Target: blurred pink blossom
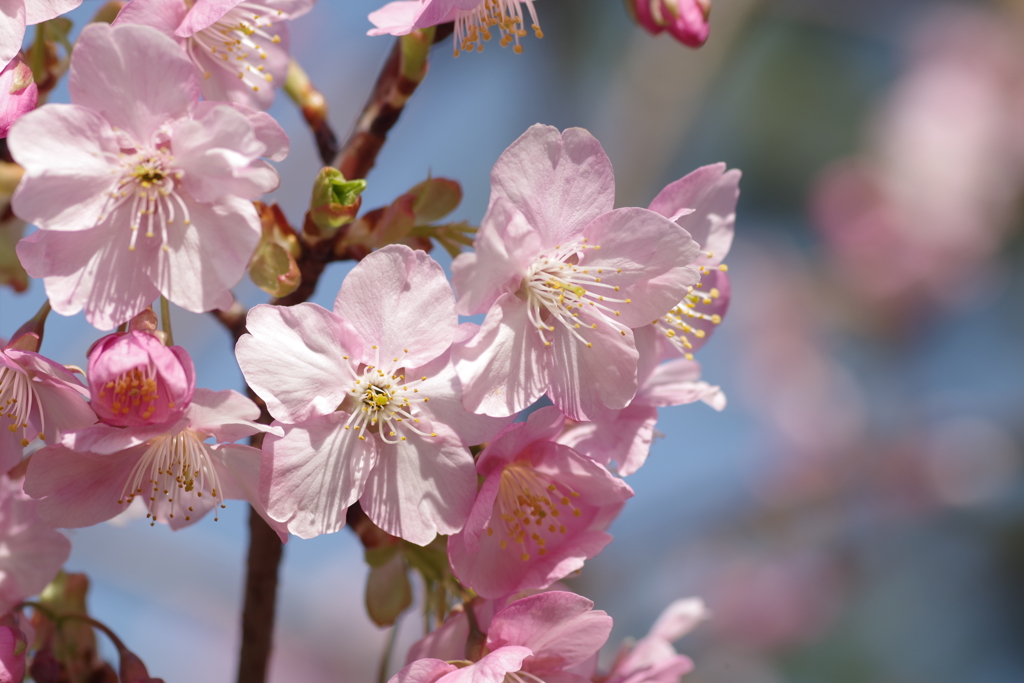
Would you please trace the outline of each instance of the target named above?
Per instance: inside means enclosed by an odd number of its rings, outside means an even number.
[[[0,63],[5,65],[16,57],[22,46],[27,26],[37,24],[57,17],[79,6],[83,0],[0,0]]]
[[[620,650],[608,675],[595,679],[601,683],[677,683],[680,677],[692,671],[694,665],[690,658],[676,652],[672,643],[686,635],[711,615],[700,598],[689,598],[675,601],[666,608],[652,627],[648,635],[631,645],[625,644]]]
[[[5,550],[0,555],[0,613],[6,613],[22,600],[38,593],[53,579],[69,556],[71,545],[65,536],[40,519],[37,510],[39,502],[28,497],[22,490],[22,482],[12,480],[5,475],[0,475],[0,546]]]

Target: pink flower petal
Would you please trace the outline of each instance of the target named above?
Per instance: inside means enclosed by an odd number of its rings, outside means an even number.
[[[699,245],[702,252],[696,263],[700,265],[711,266],[720,264],[728,254],[733,238],[736,206],[738,198],[741,172],[735,169],[727,171],[724,162],[699,168],[664,188],[649,206],[651,210],[676,221],[679,226],[686,230]],[[688,214],[676,217],[683,208],[692,210]],[[707,256],[709,250],[713,255]]]
[[[478,445],[489,441],[508,424],[512,421],[513,417],[497,418],[472,413],[466,410],[462,403],[462,387],[450,358],[450,353],[446,352],[425,366],[408,371],[409,377],[427,377],[417,387],[423,396],[429,398],[429,402],[421,404],[421,411],[433,422],[440,422],[451,428],[466,446]]]
[[[81,5],[82,0],[25,0],[26,24],[32,25],[53,19],[64,14]]]
[[[360,439],[357,431],[343,428],[350,415],[343,412],[335,412],[328,415],[315,417],[294,425],[284,425],[284,437],[268,435],[263,444],[263,467],[260,488],[261,496],[272,519],[285,523],[290,532],[303,538],[311,538],[321,534],[336,532],[344,526],[347,508],[363,494],[370,471],[378,460],[374,438]]]
[[[132,468],[147,447],[141,446],[111,455],[89,455],[72,451],[58,444],[42,449],[33,454],[25,479],[25,490],[31,496],[42,499],[39,504],[39,516],[54,527],[75,528],[91,526],[114,517],[125,510],[128,502],[123,498],[125,486]]]
[[[380,456],[367,481],[365,491],[360,501],[372,521],[385,531],[419,545],[427,545],[438,533],[449,534],[461,530],[473,505],[477,484],[477,478],[472,456],[450,429],[441,424],[434,424],[433,429],[437,436],[421,436],[409,431],[406,440],[380,446]]]
[[[240,4],[244,0],[196,0],[185,19],[177,30],[176,34],[181,37],[188,37],[199,31],[210,27],[229,11]]]
[[[473,251],[461,253],[452,263],[452,281],[459,298],[457,308],[459,314],[470,315],[487,312],[501,294],[518,290],[521,282],[534,258],[543,250],[540,236],[510,201],[499,197],[492,203],[476,236]]]
[[[251,202],[235,196],[224,196],[215,204],[198,203],[185,194],[182,198],[189,210],[190,221],[188,225],[177,219],[169,228],[168,248],[158,250],[159,271],[152,276],[159,289],[167,298],[183,308],[196,313],[228,308],[234,300],[229,289],[236,285],[244,275],[261,234],[259,218]],[[155,247],[161,247],[151,239]]]
[[[597,325],[587,331],[587,339],[592,346],[584,346],[564,325],[556,325],[551,346],[546,349],[551,367],[548,394],[554,404],[573,420],[584,421],[596,419],[608,411],[623,408],[633,399],[637,388],[636,367],[638,355],[634,347],[632,331],[605,319],[597,320],[581,311],[579,320],[582,325]]]
[[[283,543],[287,542],[288,536],[287,525],[272,519],[267,512],[259,496],[261,473],[261,450],[247,446],[234,444],[222,444],[211,449],[222,487],[224,498],[247,501],[277,534]]]
[[[664,217],[645,209],[631,207],[608,212],[589,224],[584,233],[592,245],[600,245],[601,249],[587,250],[580,262],[581,267],[605,269],[617,273],[614,277],[608,276],[608,282],[621,286],[618,297],[631,299],[629,303],[614,304],[621,315],[614,318],[629,328],[642,327],[667,312],[681,301],[688,291],[688,287],[697,284],[701,275],[691,264],[698,256],[698,245]]]
[[[0,5],[0,63],[6,64],[16,57],[22,46],[26,29],[26,10],[24,0],[4,0]]]
[[[644,405],[632,405],[594,422],[582,423],[568,430],[559,438],[559,442],[605,465],[614,460],[619,464],[618,473],[624,477],[634,473],[645,461],[649,453],[658,416],[656,408]]]
[[[160,293],[152,281],[152,268],[141,248],[133,252],[128,249],[126,235],[123,241],[112,237],[106,226],[88,230],[73,232],[38,231],[20,241],[17,247],[17,253],[27,272],[34,277],[44,277],[44,284],[53,309],[62,315],[73,315],[85,309],[87,320],[99,329],[109,330],[126,321],[150,304]],[[139,246],[159,250],[159,244],[143,242]]]
[[[78,40],[71,66],[68,85],[73,103],[96,111],[112,124],[128,132],[138,143],[149,143],[158,129],[172,120],[185,117],[189,109],[199,98],[199,77],[192,63],[174,40],[147,26],[125,24],[114,27],[94,22],[84,28]],[[166,87],[171,82],[176,87]]]
[[[435,659],[424,659],[413,662],[405,667],[389,680],[389,683],[434,683],[449,673],[457,671],[457,667],[441,660]]]
[[[548,362],[543,343],[536,334],[523,334],[522,330],[533,329],[529,321],[527,304],[513,294],[508,293],[501,296],[490,309],[476,338],[455,349],[456,370],[464,389],[463,403],[469,411],[497,417],[508,417],[526,408],[543,395],[548,383]]]
[[[314,304],[306,303],[292,307],[257,306],[250,310],[247,320],[248,334],[243,336],[236,345],[236,356],[248,383],[258,395],[266,401],[270,412],[277,419],[288,422],[300,422],[314,415],[325,415],[334,411],[346,396],[352,380],[355,362],[362,350],[362,343],[352,326],[334,314]]]
[[[377,348],[363,348],[362,361],[377,366],[399,360],[407,367],[415,367],[434,359],[451,346],[458,322],[454,307],[454,296],[440,265],[425,253],[402,245],[390,245],[372,253],[361,261],[344,280],[335,302],[334,311],[349,322],[367,343],[373,342]]]
[[[511,645],[527,647],[533,654],[523,662],[523,670],[544,678],[547,673],[574,666],[589,659],[605,644],[611,631],[612,619],[604,611],[594,611],[592,601],[570,592],[552,591],[531,596],[515,601],[496,614],[487,632],[487,647],[493,649]]]
[[[500,196],[508,199],[523,215],[527,221],[539,234],[545,248],[568,242],[579,236],[585,226],[600,215],[612,209],[615,195],[614,178],[611,163],[598,141],[588,132],[579,128],[570,128],[561,133],[553,127],[536,124],[529,129],[500,156],[491,173],[492,190],[491,201],[492,206]]]
[[[219,442],[233,442],[260,432],[283,436],[283,430],[279,427],[274,427],[257,423],[260,413],[259,407],[250,399],[233,390],[214,391],[198,388],[186,412],[186,416],[192,429],[212,436]]]
[[[107,192],[113,189],[117,179],[111,172],[115,166],[110,159],[120,153],[117,140],[108,123],[98,114],[76,105],[49,105],[22,116],[12,128],[7,139],[13,158],[25,168],[25,175],[12,196],[12,207],[19,217],[46,230],[78,230],[97,224],[108,201]]]
[[[149,26],[158,30],[167,35],[172,35],[183,20],[188,11],[188,7],[184,0],[132,0],[122,8],[113,22],[111,26],[118,26],[122,24],[133,24]]]

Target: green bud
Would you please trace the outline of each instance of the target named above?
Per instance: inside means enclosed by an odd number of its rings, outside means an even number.
[[[365,597],[367,611],[371,619],[379,626],[385,626],[393,624],[399,615],[412,604],[412,592],[406,563],[402,554],[395,552],[389,559],[380,564],[371,566],[367,580]]]
[[[325,167],[319,173],[314,183],[309,214],[309,218],[317,231],[317,235],[306,235],[315,238],[314,241],[332,238],[338,229],[354,220],[361,204],[360,194],[366,189],[366,180],[346,180],[340,171],[331,167]],[[310,232],[307,225],[306,232]]]

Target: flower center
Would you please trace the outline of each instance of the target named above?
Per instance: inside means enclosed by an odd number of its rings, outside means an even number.
[[[390,371],[376,365],[368,365],[359,373],[353,373],[353,382],[348,396],[355,401],[343,403],[343,407],[350,410],[351,414],[344,428],[357,430],[360,440],[366,440],[365,432],[376,433],[385,443],[394,444],[408,439],[400,433],[404,429],[423,436],[435,437],[437,433],[421,431],[417,426],[421,421],[414,406],[418,402],[429,402],[429,398],[421,394],[418,385],[427,380],[426,375],[407,383],[404,371],[400,366],[402,358],[393,358]]]
[[[185,505],[181,499],[182,493],[192,493],[201,498],[207,491],[215,500],[215,509],[225,507],[219,480],[209,450],[201,435],[190,429],[185,429],[177,433],[161,435],[150,441],[149,446],[132,470],[122,491],[118,504],[131,504],[136,496],[148,498],[152,519],[151,526],[156,522],[156,514],[152,506],[163,499],[170,505],[169,517],[174,518],[175,514],[183,514],[186,521],[190,521],[193,508]]]
[[[525,4],[532,23],[532,27],[537,38],[543,37],[532,0],[483,0],[478,6],[472,9],[459,11],[455,18],[454,41],[454,54],[457,58],[462,51],[483,51],[483,43],[491,39],[491,29],[495,28],[498,32],[501,46],[506,47],[514,42],[513,50],[518,54],[522,52],[520,38],[526,36],[525,21],[522,5]]]
[[[721,323],[722,319],[720,313],[708,311],[707,307],[714,307],[721,296],[719,289],[709,285],[708,279],[713,283],[713,279],[706,276],[714,272],[701,265],[702,281],[691,287],[687,295],[680,303],[663,316],[652,323],[661,328],[667,339],[689,360],[693,360],[693,350],[698,340],[703,340],[708,334],[707,329]],[[729,268],[724,264],[712,267],[720,272],[726,272]]]
[[[107,193],[108,199],[99,219],[100,224],[115,211],[123,206],[129,206],[131,233],[129,251],[135,251],[140,227],[146,225],[146,238],[153,238],[159,228],[163,250],[168,250],[168,227],[174,223],[176,217],[179,212],[184,225],[190,225],[189,210],[177,190],[177,181],[181,179],[182,172],[172,167],[174,159],[167,149],[160,148],[121,155],[118,159],[123,170],[116,187]]]
[[[159,397],[159,386],[155,371],[150,366],[140,366],[120,374],[101,388],[98,397],[114,415],[126,416],[134,410],[137,416],[147,421],[156,410],[156,402]],[[168,407],[174,409],[175,405],[169,401]]]
[[[571,502],[580,495],[562,484],[561,487],[548,477],[523,464],[511,464],[502,471],[495,509],[506,537],[499,540],[501,548],[507,548],[509,541],[521,545],[521,561],[531,560],[531,551],[539,556],[546,556],[548,540],[567,533],[566,525],[559,519],[564,512],[579,518],[581,511]],[[492,526],[487,526],[487,535],[492,536],[495,532]]]
[[[31,381],[27,373],[18,371],[9,367],[3,367],[0,371],[0,416],[11,421],[8,427],[9,431],[16,434],[20,431],[22,435],[21,446],[27,446],[30,442],[26,437],[25,431],[28,427],[28,418],[32,408],[33,399],[38,403],[38,398],[32,390]],[[41,424],[39,438],[44,439],[44,428]],[[43,420],[43,412],[40,405],[39,416]]]
[[[273,82],[273,76],[265,71],[264,61],[268,56],[260,42],[264,41],[276,44],[281,42],[280,35],[265,30],[285,17],[284,12],[251,2],[244,2],[227,12],[211,26],[193,35],[187,42],[187,48],[190,56],[195,63],[200,63],[194,50],[199,50],[219,59],[222,67],[232,73],[255,92],[259,91],[261,84]],[[204,68],[204,78],[211,78],[211,73]]]
[[[541,255],[529,268],[519,290],[527,302],[529,320],[536,328],[546,347],[552,345],[546,334],[556,330],[549,322],[558,321],[588,348],[593,346],[581,333],[588,328],[595,329],[599,326],[594,317],[602,318],[609,322],[608,315],[620,316],[622,312],[607,304],[629,304],[631,300],[605,296],[619,291],[620,287],[603,281],[610,274],[621,273],[621,269],[588,268],[579,264],[580,256],[584,251],[601,249],[599,245],[591,245],[584,239],[573,244],[556,246],[551,254]],[[589,322],[580,322],[580,312],[587,313]],[[621,334],[627,334],[623,328]]]

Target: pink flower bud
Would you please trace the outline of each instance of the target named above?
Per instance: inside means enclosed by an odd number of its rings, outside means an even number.
[[[0,683],[20,683],[24,678],[26,667],[26,656],[27,646],[26,637],[16,625],[10,615],[6,615],[0,625]]]
[[[38,95],[38,90],[29,67],[19,56],[10,62],[0,73],[0,138],[5,137],[11,126],[18,118],[36,107]]]
[[[709,33],[708,19],[710,12],[710,0],[631,0],[628,6],[636,21],[651,34],[656,35],[666,30],[678,40],[686,45],[696,48],[702,46],[707,40]]]
[[[100,419],[109,425],[135,427],[170,422],[181,417],[192,399],[195,386],[195,374],[192,360],[184,349],[176,346],[166,347],[153,335],[134,330],[127,333],[109,335],[96,342],[89,355],[88,376],[90,381],[91,405]]]

